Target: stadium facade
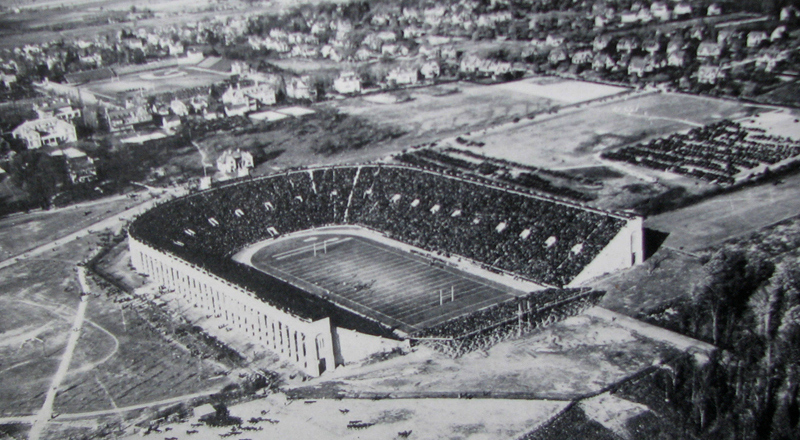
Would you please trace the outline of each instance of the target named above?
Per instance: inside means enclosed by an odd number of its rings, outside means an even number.
[[[342,303],[233,260],[232,256],[248,246],[304,231],[335,225],[357,226],[414,247],[434,258],[463,260],[502,279],[524,279],[543,287],[574,287],[596,276],[633,266],[643,261],[642,218],[630,215],[607,212],[553,198],[524,193],[429,170],[393,165],[363,165],[303,169],[232,184],[166,202],[141,215],[130,227],[129,242],[133,267],[175,292],[179,307],[195,307],[219,319],[314,377],[337,366],[409,344],[408,334]]]

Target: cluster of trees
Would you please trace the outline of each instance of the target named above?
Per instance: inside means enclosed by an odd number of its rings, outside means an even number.
[[[693,298],[681,307],[674,323],[679,331],[715,344],[720,349],[706,362],[694,362],[683,359],[674,366],[672,382],[663,386],[677,391],[673,406],[684,414],[688,432],[703,438],[780,440],[797,438],[800,431],[800,264],[794,258],[774,263],[764,254],[737,249],[723,248],[711,256],[705,264],[704,278],[695,286]]]

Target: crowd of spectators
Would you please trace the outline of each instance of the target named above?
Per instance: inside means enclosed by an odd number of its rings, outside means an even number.
[[[570,282],[608,243],[626,222],[623,218],[561,202],[514,192],[454,177],[407,167],[366,165],[355,167],[335,167],[290,172],[222,187],[183,198],[157,207],[143,215],[132,229],[132,233],[154,246],[180,256],[197,255],[198,262],[206,255],[229,256],[246,245],[288,233],[334,224],[353,224],[376,230],[393,239],[442,255],[469,259],[492,270],[506,272],[540,283],[562,286]]]
[[[577,314],[599,302],[605,292],[584,289],[549,289],[532,293],[446,322],[411,335],[412,342],[429,346],[449,356],[458,357],[476,350],[487,349],[493,345],[506,339],[517,336]]]
[[[722,184],[733,184],[740,173],[744,170],[750,170],[763,164],[772,165],[800,154],[800,141],[784,137],[765,134],[765,130],[757,127],[744,126],[736,121],[725,120],[706,126],[693,129],[686,133],[680,133],[623,148],[617,151],[603,153],[602,158],[621,161],[654,169],[671,172]]]

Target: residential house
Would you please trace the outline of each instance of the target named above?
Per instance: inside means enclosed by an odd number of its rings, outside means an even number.
[[[179,117],[185,116],[189,114],[188,108],[182,101],[176,98],[171,101],[169,105],[169,110],[170,108],[171,113]]]
[[[312,91],[310,88],[310,79],[307,77],[291,77],[286,84],[286,96],[292,99],[312,99]]]
[[[698,82],[704,84],[715,84],[719,78],[724,77],[721,67],[716,65],[701,65],[698,71]]]
[[[686,51],[682,50],[678,50],[668,54],[667,59],[667,65],[673,67],[682,67],[687,63]]]
[[[668,54],[678,51],[683,50],[684,45],[684,41],[682,37],[677,35],[671,38],[667,45],[666,52]]]
[[[666,21],[670,19],[670,11],[668,6],[665,2],[661,1],[656,1],[651,4],[650,8],[650,12],[652,16],[662,21]]]
[[[53,117],[48,117],[24,122],[13,130],[12,134],[14,138],[22,140],[28,149],[36,149],[46,146],[56,146],[71,142],[77,141],[77,136],[75,127],[72,123]]]
[[[62,103],[64,102],[46,105],[40,107],[34,106],[34,109],[40,119],[55,117],[64,121],[71,122],[71,123],[81,117],[81,110],[73,107],[68,103]]]
[[[248,152],[238,149],[234,150],[226,150],[223,154],[218,157],[216,162],[217,168],[221,173],[242,177],[248,175],[254,164],[253,156]]]
[[[340,72],[340,75],[334,80],[333,87],[336,92],[343,94],[359,93],[361,90],[361,83],[360,79],[356,73],[351,71]]]
[[[680,19],[688,17],[692,15],[692,9],[691,5],[685,2],[681,2],[674,6],[673,15],[676,19]]]
[[[565,39],[563,36],[559,36],[551,34],[549,34],[546,38],[545,43],[546,45],[551,47],[560,46],[564,43]]]
[[[775,28],[770,35],[770,39],[769,37],[770,42],[775,42],[781,40],[785,37],[787,31],[787,27],[784,25],[782,25]]]
[[[16,74],[0,72],[0,83],[1,83],[5,86],[3,87],[9,88],[12,83],[16,83],[17,79],[17,75]]]
[[[612,36],[608,34],[602,34],[604,35],[599,35],[594,38],[592,45],[594,52],[598,52],[602,51],[608,47],[612,39]]]
[[[180,117],[173,115],[163,116],[161,120],[162,122],[162,129],[168,132],[172,132],[178,129],[181,125],[181,121]]]
[[[710,41],[704,41],[699,44],[696,55],[699,58],[709,59],[710,58],[719,58],[722,52],[722,46],[718,43]]]
[[[634,50],[638,49],[639,45],[639,41],[634,37],[625,37],[620,39],[617,43],[616,48],[617,52],[631,52]]]
[[[645,57],[639,56],[632,57],[628,66],[628,75],[636,75],[640,77],[646,73],[648,67],[648,63]]]
[[[425,63],[420,67],[420,74],[426,79],[430,80],[435,78],[440,75],[440,67],[438,62],[434,61],[429,61]]]
[[[714,3],[710,5],[709,5],[707,9],[707,16],[717,16],[722,14],[722,8],[718,3]]]
[[[775,70],[779,64],[789,59],[789,52],[787,51],[776,48],[768,48],[760,51],[755,59],[756,63],[756,68],[762,68],[767,72],[771,72]]]
[[[72,184],[77,184],[90,182],[96,179],[97,172],[93,159],[89,157],[83,152],[73,147],[63,149],[57,149],[48,154],[52,157],[59,157],[63,158],[63,163],[66,173]]]
[[[661,50],[661,44],[657,38],[653,38],[648,40],[643,43],[643,49],[651,55]]]
[[[106,109],[106,118],[109,128],[112,133],[123,131],[133,130],[134,125],[146,123],[152,121],[152,116],[144,106],[139,105],[124,109],[110,111]]]
[[[388,83],[398,85],[412,85],[417,83],[418,79],[418,69],[411,67],[407,67],[405,68],[399,67],[391,70],[388,74],[386,79]]]
[[[591,50],[586,49],[584,50],[580,50],[574,53],[571,58],[571,63],[577,65],[581,65],[591,63],[593,59],[593,54]]]
[[[602,53],[597,53],[592,61],[592,68],[595,70],[610,69],[615,66],[615,61],[608,54]]]
[[[567,50],[561,47],[557,47],[550,51],[548,56],[548,60],[550,64],[555,65],[563,61],[568,59],[568,55]]]
[[[748,48],[754,48],[760,46],[764,41],[768,40],[768,34],[764,31],[750,31],[747,36],[747,42],[746,44]]]

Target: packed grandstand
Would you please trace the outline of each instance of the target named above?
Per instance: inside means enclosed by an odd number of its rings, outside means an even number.
[[[130,228],[131,239],[169,257],[176,257],[188,264],[254,294],[272,307],[310,321],[330,318],[333,326],[343,325],[358,332],[383,337],[397,338],[386,325],[359,317],[353,312],[289,283],[232,260],[231,256],[248,245],[297,232],[332,225],[350,225],[366,228],[392,239],[445,258],[462,258],[487,271],[524,279],[555,290],[543,296],[525,296],[527,322],[539,324],[561,314],[555,304],[574,302],[586,305],[598,296],[559,289],[577,279],[615,241],[623,244],[622,264],[628,267],[641,260],[641,224],[630,216],[610,213],[555,199],[525,193],[428,170],[396,165],[362,165],[303,169],[245,181],[190,195],[161,205],[142,215]],[[417,338],[468,336],[478,330],[498,327],[484,323],[498,314],[507,319],[507,311],[524,303],[519,300],[513,304],[498,305],[475,316],[461,317],[438,329],[425,329]],[[477,335],[472,345],[481,346],[498,336]]]

